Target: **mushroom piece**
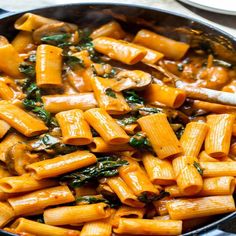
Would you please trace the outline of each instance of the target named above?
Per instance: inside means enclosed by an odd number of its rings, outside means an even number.
[[[25,166],[32,163],[39,161],[38,156],[38,155],[30,153],[31,149],[30,146],[24,143],[20,143],[20,142],[9,148],[6,157],[6,164],[9,172],[14,175],[21,175],[25,173],[26,173]]]
[[[41,38],[46,36],[50,36],[60,34],[67,33],[71,33],[75,31],[74,27],[73,29],[69,24],[62,22],[58,22],[60,23],[56,23],[48,24],[44,25],[34,31],[32,36],[35,43],[39,43],[41,42]]]
[[[122,71],[117,74],[115,78],[116,80],[112,86],[112,89],[117,92],[118,92],[129,89],[140,90],[144,89],[149,85],[151,84],[152,80],[152,76],[148,73],[144,72],[140,70],[136,70],[130,71],[126,70],[128,71]]]

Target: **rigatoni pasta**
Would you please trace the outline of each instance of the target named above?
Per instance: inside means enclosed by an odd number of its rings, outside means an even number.
[[[207,123],[210,127],[209,132],[206,138],[205,145],[205,149],[208,154],[213,157],[220,157],[225,156],[228,154],[230,146],[230,138],[232,134],[232,129],[235,118],[235,116],[231,114],[223,114],[221,115],[211,115],[207,116]]]
[[[0,212],[0,228],[8,232],[19,235],[58,236],[110,236],[114,234],[125,235],[179,235],[214,220],[215,215],[231,213],[235,211],[235,203],[234,199],[236,179],[235,117],[236,103],[234,95],[236,72],[233,62],[222,60],[224,53],[214,53],[202,46],[200,34],[197,41],[188,43],[189,37],[182,37],[177,41],[181,27],[175,30],[176,38],[166,37],[162,32],[170,33],[158,25],[154,30],[141,28],[139,23],[128,32],[130,25],[117,15],[111,15],[104,21],[95,17],[91,27],[87,28],[86,21],[79,25],[26,12],[15,23],[16,35],[10,43],[6,37],[0,35]],[[148,22],[139,21],[144,27]]]
[[[112,118],[104,109],[100,108],[95,108],[89,110],[84,113],[85,118],[90,125],[96,130],[107,143],[112,144],[123,144],[128,142],[129,138],[129,137],[125,132]]]
[[[66,111],[56,114],[56,118],[60,126],[62,131],[63,141],[64,143],[74,145],[86,145],[92,142],[92,134],[89,127],[88,123],[85,120],[83,113],[83,111],[78,109],[74,109],[72,110]]]
[[[154,115],[146,116],[139,119],[138,122],[142,129],[142,130],[146,132],[149,139],[152,144],[153,148],[160,159],[162,159],[180,154],[183,152],[182,148],[175,134],[167,120],[167,118],[165,114],[156,114]]]

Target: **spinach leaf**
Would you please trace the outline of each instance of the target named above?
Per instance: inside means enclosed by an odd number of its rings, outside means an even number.
[[[80,39],[79,43],[76,47],[79,51],[86,50],[87,50],[89,54],[92,61],[95,62],[101,62],[100,55],[99,53],[95,51],[92,41],[92,38],[89,37],[90,33],[90,30],[86,29],[79,31],[79,39]]]
[[[118,157],[111,156],[113,157],[109,158],[108,158],[104,160],[98,158],[98,162],[95,164],[88,167],[83,168],[69,174],[64,175],[59,179],[63,182],[65,182],[68,184],[72,187],[78,187],[88,183],[99,179],[100,178],[105,177],[109,177],[114,176],[118,174],[118,168],[124,165],[126,165],[129,163],[125,160],[123,160]]]
[[[65,62],[69,67],[73,69],[76,65],[78,65],[83,68],[85,67],[84,62],[83,60],[77,57],[69,55],[64,55],[63,57],[65,61]]]
[[[57,121],[56,123],[55,118],[52,117],[50,112],[46,111],[44,108],[41,97],[41,91],[38,86],[34,83],[31,83],[31,80],[27,79],[25,82],[22,86],[23,91],[26,93],[26,98],[24,99],[22,103],[26,109],[33,112],[34,113],[48,125],[53,126],[58,126]]]
[[[139,132],[137,133],[133,136],[130,139],[129,144],[134,147],[139,149],[143,149],[152,150],[151,144],[147,137],[146,136],[143,132]]]
[[[71,34],[65,33],[63,34],[59,34],[47,36],[42,37],[41,40],[42,43],[45,43],[57,46],[64,46],[66,45],[67,47],[68,43],[69,43],[70,46],[70,43],[68,42],[69,38],[70,40]]]
[[[147,192],[143,192],[139,197],[138,195],[138,200],[145,203],[148,203],[159,200],[165,197],[170,196],[169,192],[167,192],[163,190],[161,190],[159,195]]]
[[[203,170],[198,162],[194,161],[193,166],[196,168],[200,175],[203,175]]]
[[[117,98],[116,94],[111,88],[107,88],[105,91],[105,93],[108,97],[109,96],[113,98]]]
[[[127,102],[133,104],[139,104],[144,105],[144,101],[142,97],[141,97],[133,90],[126,90],[128,91],[123,91],[123,94]]]
[[[126,117],[122,119],[118,119],[117,122],[119,125],[123,126],[132,124],[136,122],[138,118],[133,116],[129,116],[131,117]]]
[[[21,63],[19,67],[19,71],[28,77],[33,78],[34,78],[36,73],[35,70],[35,66],[33,64],[29,64],[29,63],[24,62],[22,63]]]
[[[49,150],[53,150],[54,152],[54,154],[67,154],[75,151],[78,150],[78,146],[68,145],[61,143],[61,141],[60,139],[49,134],[43,134],[45,135],[41,135],[39,139],[31,145],[33,149],[33,150],[38,151]]]
[[[163,111],[159,108],[151,107],[144,107],[137,109],[140,111],[138,112],[143,112],[151,114],[160,113]]]

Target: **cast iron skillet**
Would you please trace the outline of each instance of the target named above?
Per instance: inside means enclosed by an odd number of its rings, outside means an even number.
[[[150,7],[144,7],[134,5],[110,3],[81,3],[79,4],[74,4],[54,6],[32,10],[30,12],[44,16],[75,23],[82,27],[95,27],[109,21],[113,18],[119,21],[127,32],[135,32],[142,27],[158,32],[164,35],[169,36],[177,40],[188,42],[193,48],[200,48],[209,51],[219,58],[228,60],[235,64],[236,64],[236,38],[210,25],[195,20],[190,17],[186,17],[166,11]],[[211,236],[218,235],[218,236],[223,235],[227,236],[236,234],[236,226],[234,226],[234,217],[236,223],[236,212],[234,212],[229,214],[215,218],[213,222],[209,224],[184,234],[184,236],[195,235],[207,235]],[[0,16],[0,35],[5,35],[8,39],[12,39],[16,33],[13,26],[16,19],[20,17],[24,12],[19,13],[5,13]],[[0,230],[0,235],[6,236],[15,235]]]

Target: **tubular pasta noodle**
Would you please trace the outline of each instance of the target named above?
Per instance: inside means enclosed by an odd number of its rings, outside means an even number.
[[[224,176],[220,177],[216,177],[206,178],[203,180],[203,185],[201,190],[198,194],[198,196],[208,196],[225,195],[229,195],[233,193],[235,188],[235,181],[234,177],[230,176]],[[182,197],[184,196],[177,185],[171,185],[173,186],[169,186],[165,187],[165,191],[169,193],[171,197]]]
[[[116,152],[126,151],[130,151],[134,150],[130,145],[126,144],[116,145],[112,145],[107,143],[100,137],[94,137],[92,142],[89,146],[89,148],[91,152],[99,153]]]
[[[212,177],[229,176],[236,176],[236,162],[225,162],[220,161],[216,162],[200,162],[200,165],[203,170],[203,177]]]
[[[121,206],[116,212],[112,220],[112,225],[117,227],[119,223],[119,219],[122,218],[135,218],[142,219],[144,215],[145,211],[145,208],[139,208],[137,209],[132,207],[126,206]]]
[[[5,177],[0,179],[0,190],[1,190],[6,193],[15,193],[31,191],[39,189],[41,189],[57,185],[58,184],[57,181],[49,179],[41,180],[37,180],[27,174],[20,176],[15,176]]]
[[[118,40],[111,38],[102,36],[97,38],[93,40],[93,43],[94,47],[97,51],[106,55],[112,59],[117,60],[129,65],[132,65],[140,61],[144,58],[147,53],[144,49],[139,47],[138,45],[126,42],[127,41]]]
[[[104,109],[110,114],[124,114],[130,111],[130,108],[126,102],[121,92],[114,92],[114,96],[116,97],[112,97],[106,94],[107,89],[111,88],[111,84],[110,80],[96,76],[91,78],[91,83],[94,93],[96,100],[98,101],[99,107]]]
[[[33,235],[47,236],[51,235],[56,236],[63,236],[67,235],[74,236],[79,236],[80,234],[81,233],[77,230],[68,229],[52,226],[37,222],[23,218],[18,218],[10,227],[16,231],[16,233],[29,233]]]
[[[18,18],[14,25],[15,29],[20,30],[27,31],[31,32],[39,28],[44,25],[49,24],[58,23],[62,21],[60,21],[49,18],[30,13],[26,13],[19,18]],[[78,27],[74,24],[67,23],[70,27],[71,29],[76,30],[77,28]]]
[[[159,113],[161,114],[157,114],[145,116],[137,120],[138,124],[140,125],[142,130],[146,133],[148,138],[149,138],[153,148],[159,158],[162,159],[169,157],[172,157],[178,154],[181,154],[183,150],[180,143],[177,138],[174,132],[169,123],[165,114]]]
[[[60,225],[75,224],[88,222],[92,221],[106,218],[110,216],[111,214],[111,209],[104,203],[98,203],[94,204],[75,206],[64,206],[45,210],[44,213],[44,220],[46,224],[53,225]]]
[[[73,88],[78,92],[88,92],[92,91],[91,83],[90,82],[87,78],[86,70],[82,70],[79,68],[80,69],[69,70],[67,74],[67,77],[68,81]]]
[[[168,38],[165,37],[155,33],[148,30],[143,29],[139,31],[138,32],[135,37],[133,42],[147,47],[162,53],[167,57],[171,59],[178,60],[182,58],[185,55],[189,48],[189,45],[185,43],[176,41],[172,39]]]
[[[199,154],[198,158],[200,162],[218,162],[219,160],[210,156],[204,151],[203,151]]]
[[[4,135],[5,137],[5,135],[11,127],[8,123],[3,120],[0,120],[0,137],[1,139]]]
[[[143,95],[146,101],[150,103],[153,103],[158,102],[164,104],[169,107],[173,108],[177,108],[181,106],[184,102],[186,97],[186,93],[182,90],[177,88],[169,87],[165,85],[153,84],[152,84],[144,91]]]
[[[110,144],[119,145],[127,143],[129,141],[129,137],[125,132],[116,122],[104,109],[100,108],[95,108],[93,109],[87,110],[84,114],[85,118],[90,125],[99,133],[106,143]]]
[[[125,37],[125,33],[122,29],[119,23],[115,21],[112,21],[108,23],[103,25],[97,29],[93,31],[91,35],[89,36],[93,39],[103,36],[110,37],[116,39],[121,39]]]
[[[139,166],[138,162],[131,158],[125,157],[124,159],[128,161],[129,163],[129,165],[127,166],[123,166],[119,168],[119,172],[120,176],[128,186],[134,193],[137,196],[139,196],[143,194],[143,193],[158,194],[159,192],[157,188],[153,185],[142,168]]]
[[[145,169],[150,179],[153,184],[168,185],[174,184],[175,182],[175,175],[170,161],[166,160],[162,160],[157,157],[152,156],[154,155],[148,154],[144,154],[143,158],[142,159],[144,166]]]
[[[65,173],[93,164],[97,161],[96,156],[91,153],[87,151],[81,151],[79,150],[65,155],[33,163],[34,164],[27,165],[27,170],[32,173],[35,178],[40,179],[41,179],[58,176]]]
[[[182,220],[202,217],[232,212],[235,211],[235,204],[232,195],[227,195],[225,196],[216,196],[204,197],[188,199],[177,199],[167,203],[167,207],[169,215],[170,215],[171,219],[178,220]]]
[[[116,193],[119,198],[121,202],[129,206],[134,207],[144,207],[144,204],[140,202],[134,194],[133,192],[122,179],[122,178],[118,176],[119,177],[113,177],[108,179],[107,182],[110,188]]]
[[[48,130],[48,129],[42,121],[33,117],[23,110],[14,105],[11,104],[7,102],[1,101],[0,104],[0,118],[5,121],[14,128],[24,135],[28,137],[35,136],[40,134],[43,133]]]
[[[43,103],[46,110],[53,113],[57,113],[63,111],[74,109],[78,109],[85,110],[93,108],[97,106],[97,101],[96,101],[93,93],[82,93],[78,94],[72,94],[66,95],[68,94],[62,95],[52,95],[42,96]]]
[[[85,120],[84,118],[83,111],[78,109],[74,109],[72,110],[61,112],[56,114],[56,118],[59,124],[62,131],[63,141],[64,143],[72,145],[86,145],[92,142],[92,134],[90,130],[90,128],[88,124]]]
[[[102,236],[111,236],[112,232],[112,225],[110,223],[103,221],[99,220],[99,221],[88,222],[84,224],[83,228],[82,228],[80,236]]]
[[[196,157],[190,156],[181,156],[176,158],[172,161],[172,162],[176,178],[177,185],[179,186],[180,190],[183,195],[192,195],[196,194],[201,190],[203,183],[202,177],[194,165],[195,162],[198,163],[198,161]]]
[[[0,70],[7,74],[8,75],[12,76],[14,78],[21,78],[22,76],[22,75],[19,70],[19,67],[23,60],[19,55],[15,48],[10,44],[5,44],[7,45],[0,45]]]
[[[36,215],[44,209],[49,206],[51,206],[66,203],[73,202],[75,199],[72,193],[67,186],[60,186],[56,187],[48,188],[29,193],[22,196],[14,197],[10,198],[7,200],[8,202],[14,210],[15,214],[18,215],[25,215],[34,214]]]
[[[41,45],[37,47],[36,56],[36,82],[39,87],[52,86],[62,86],[62,78],[61,74],[62,68],[62,49],[58,47],[53,46],[44,44],[41,44]]]
[[[27,52],[27,46],[34,43],[33,42],[32,33],[30,32],[24,31],[20,31],[16,36],[11,43],[18,53],[23,53]]]
[[[4,100],[10,100],[14,98],[15,96],[14,91],[5,83],[1,81],[0,82],[0,97]]]
[[[185,130],[183,134],[180,139],[181,146],[183,147],[184,151],[184,155],[189,156],[197,157],[198,156],[208,131],[208,127],[207,124],[198,122],[191,122],[186,125]]]
[[[6,202],[0,202],[0,209],[1,213],[0,218],[0,227],[3,227],[4,226],[9,222],[15,217],[15,213],[11,206]]]
[[[154,208],[155,206],[156,211],[160,216],[167,215],[168,213],[167,207],[167,203],[173,200],[173,198],[171,197],[166,197],[164,198],[153,202]]]
[[[235,116],[231,114],[222,114],[218,115],[208,115],[207,118],[207,124],[208,124],[210,128],[205,141],[205,149],[206,153],[212,157],[216,157],[216,158],[228,155],[229,150],[230,146],[230,142],[231,138],[233,125],[235,118]]]
[[[118,226],[114,229],[114,232],[120,234],[129,234],[134,235],[132,234],[155,235],[177,235],[181,234],[182,230],[182,221],[174,220],[162,220],[148,219],[144,219],[120,218]]]

